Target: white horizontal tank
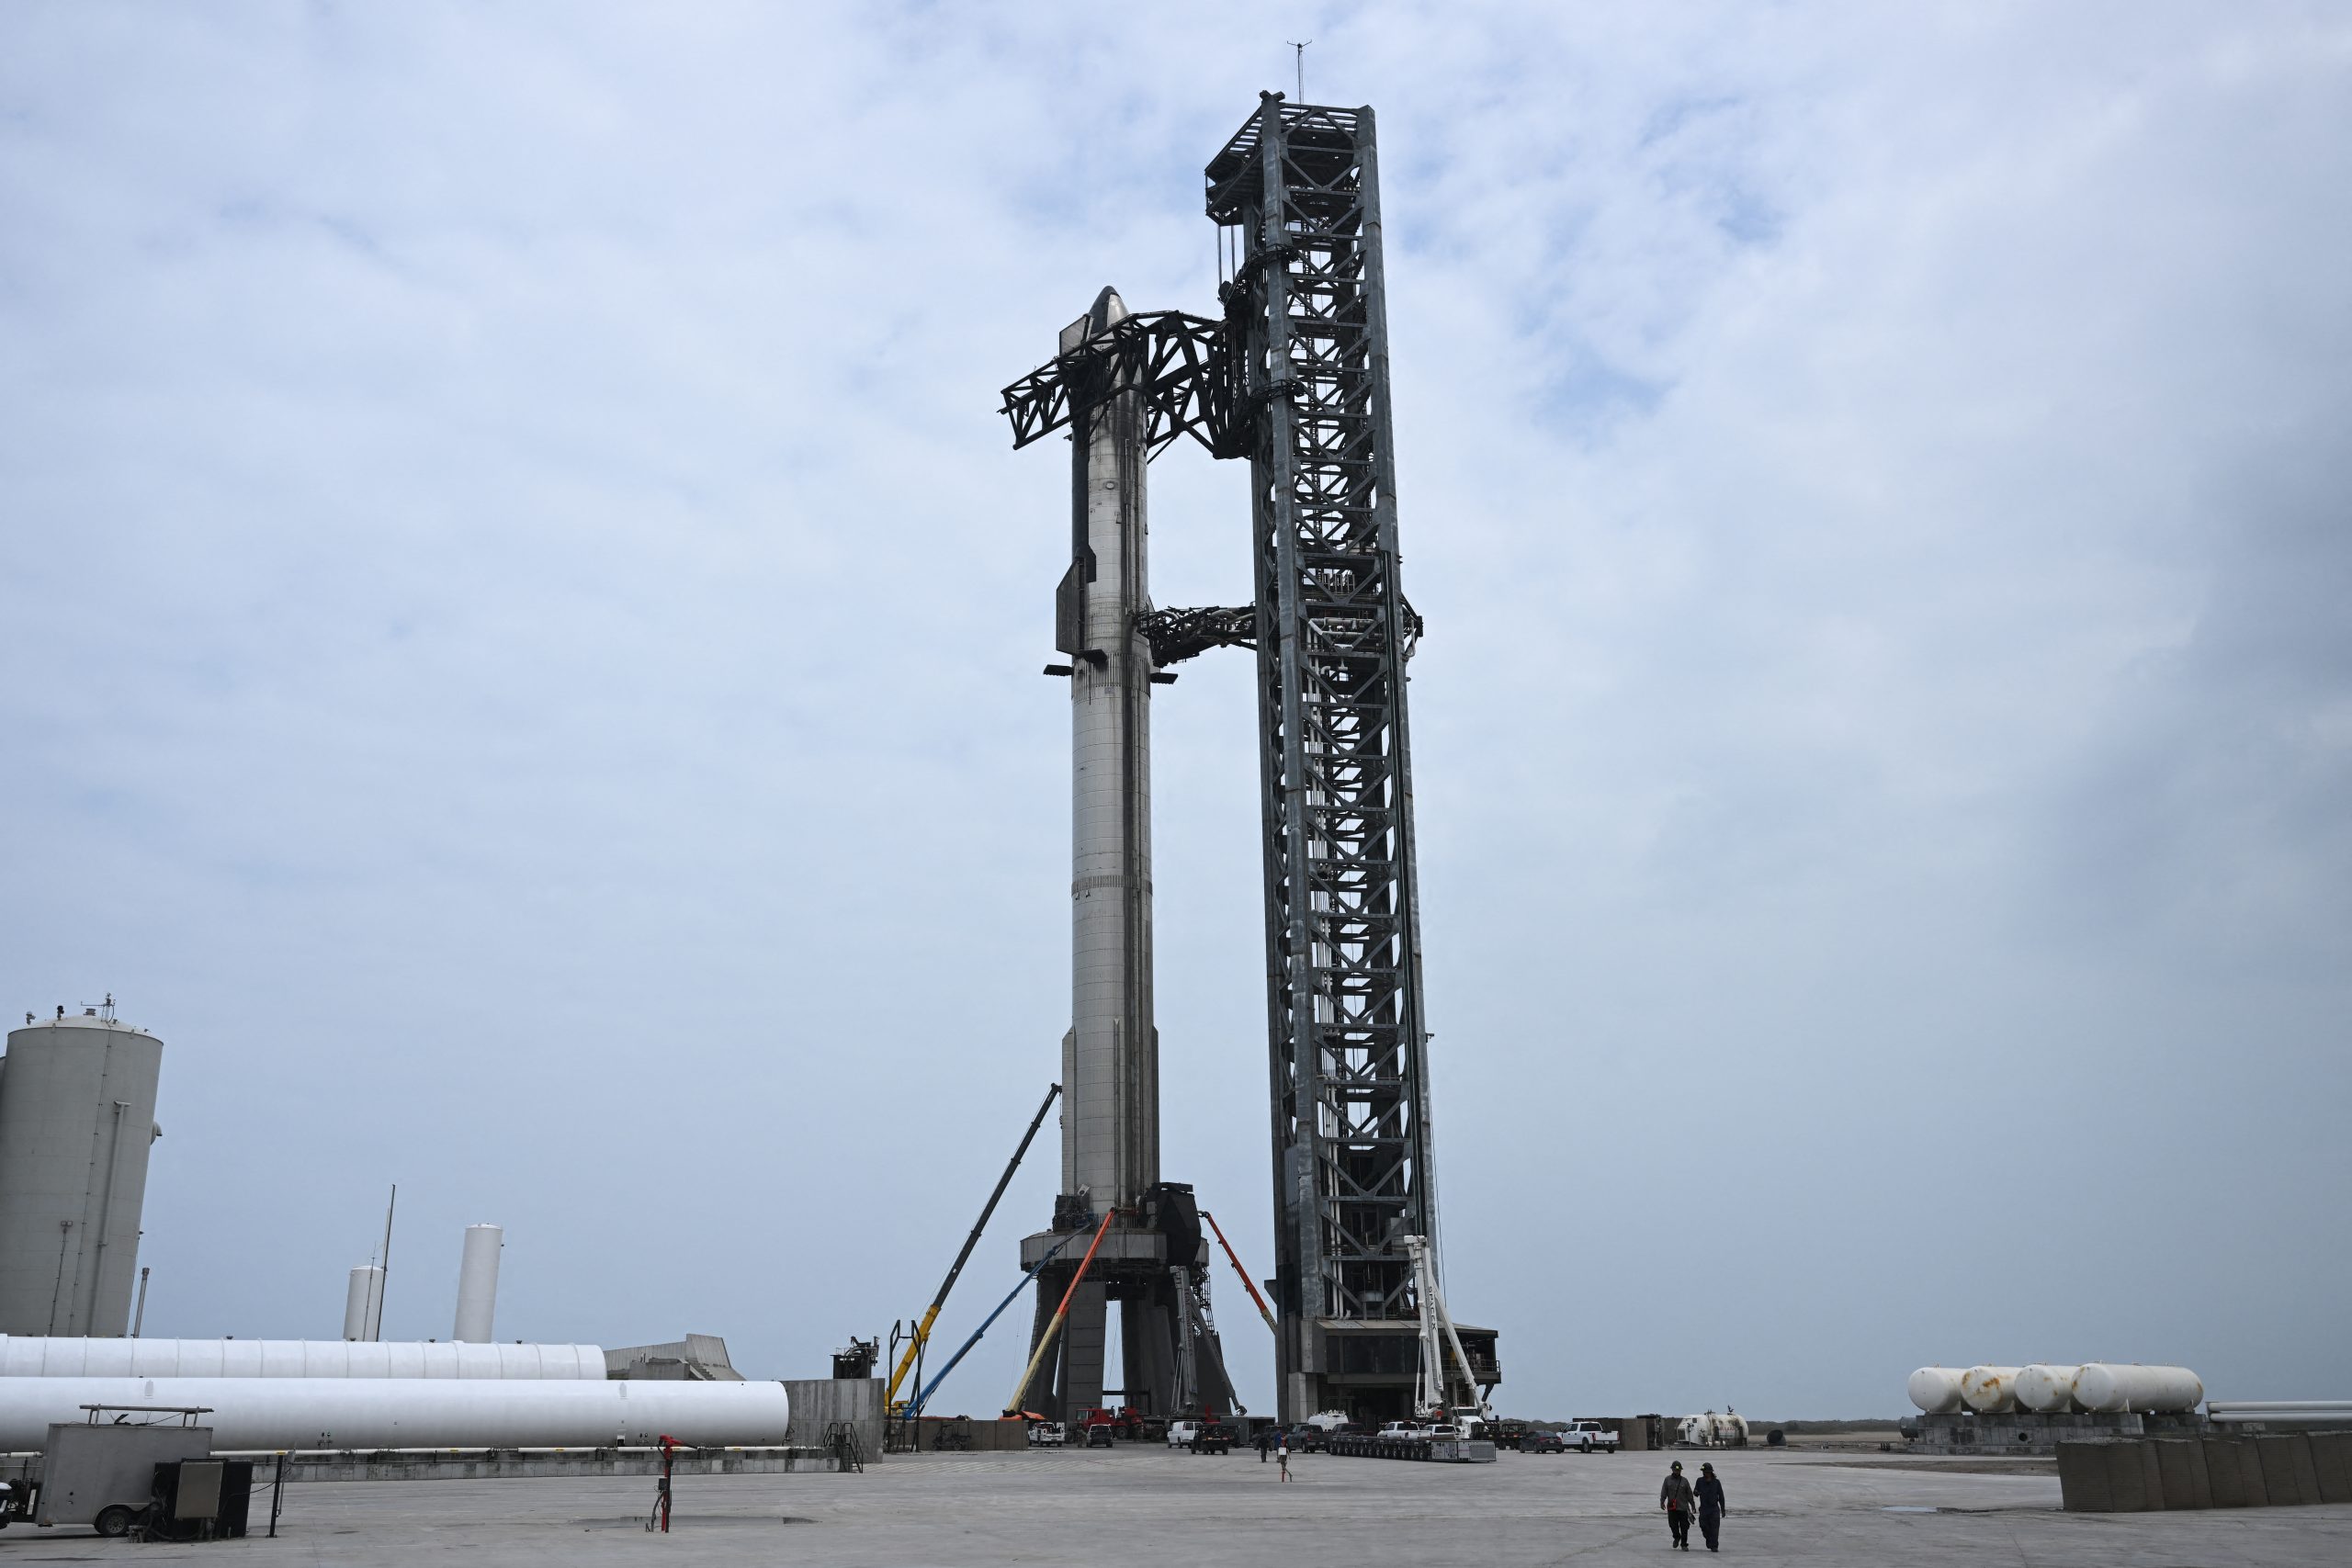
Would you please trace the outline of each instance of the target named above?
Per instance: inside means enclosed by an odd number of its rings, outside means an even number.
[[[2005,1413],[2017,1409],[2014,1384],[2019,1367],[1980,1365],[1969,1369],[1962,1377],[1962,1398],[1969,1409],[1980,1415]]]
[[[505,1381],[603,1381],[607,1377],[605,1351],[595,1345],[479,1345],[243,1339],[202,1340],[0,1337],[0,1378],[58,1377],[354,1378]]]
[[[2077,1365],[2036,1364],[2020,1368],[2014,1381],[2015,1402],[2025,1411],[2041,1414],[2058,1414],[2071,1412],[2075,1406],[2074,1384],[2080,1369]]]
[[[783,1444],[789,1417],[789,1396],[780,1382],[741,1382],[209,1378],[0,1378],[0,1451],[27,1452],[40,1449],[51,1423],[83,1423],[86,1405],[204,1407],[216,1451],[391,1449],[582,1448],[652,1445],[665,1436],[688,1447],[770,1447]]]
[[[2177,1413],[2193,1410],[2204,1396],[2201,1382],[2194,1372],[2183,1367],[2094,1363],[2082,1366],[2075,1382],[2075,1398],[2086,1410],[2102,1413]]]
[[[1963,1406],[1962,1385],[1962,1373],[1960,1370],[1938,1366],[1918,1368],[1910,1375],[1907,1384],[1907,1394],[1912,1403],[1924,1413],[1937,1415],[1958,1413]]]

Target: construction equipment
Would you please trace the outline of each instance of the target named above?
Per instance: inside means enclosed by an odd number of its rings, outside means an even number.
[[[1256,1305],[1270,1330],[1275,1333],[1279,1341],[1280,1328],[1270,1308],[1239,1259],[1235,1250],[1210,1212],[1202,1209],[1201,1217],[1207,1222],[1236,1272],[1239,1275],[1246,1290]]]
[[[900,1416],[899,1392],[927,1342],[930,1331],[1001,1198],[1053,1104],[1061,1092],[1061,1084],[1054,1083],[1049,1089],[927,1310],[917,1323],[886,1390],[886,1407],[893,1419]]]
[[[1428,1237],[1408,1235],[1399,1239],[1413,1266],[1419,1308],[1420,1352],[1416,1400],[1417,1414],[1428,1420],[1447,1420],[1457,1413],[1491,1420],[1493,1412],[1475,1382],[1476,1372],[1445,1306],[1438,1282],[1433,1250]],[[1449,1364],[1444,1354],[1450,1348],[1453,1359]]]
[[[957,1349],[939,1373],[920,1388],[910,1406],[909,1418],[919,1417],[940,1384],[1026,1287],[1077,1234],[1073,1233],[1057,1244],[1036,1266],[1027,1270],[1017,1284]]]
[[[1023,1403],[1042,1360],[1053,1345],[1068,1317],[1071,1302],[1119,1210],[1105,1211],[1094,1232],[1093,1238],[1051,1319],[1038,1337],[1033,1355],[1003,1413],[1008,1419],[1023,1416]]]

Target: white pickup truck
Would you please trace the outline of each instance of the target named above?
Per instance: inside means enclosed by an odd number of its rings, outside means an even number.
[[[1620,1437],[1618,1433],[1603,1429],[1600,1422],[1594,1420],[1574,1420],[1559,1434],[1564,1446],[1587,1454],[1597,1451],[1613,1454],[1620,1450]]]

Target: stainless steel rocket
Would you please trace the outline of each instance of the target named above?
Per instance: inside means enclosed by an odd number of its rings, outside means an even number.
[[[1103,289],[1087,314],[1062,331],[1056,367],[1069,381],[1072,460],[1070,561],[1056,595],[1056,643],[1071,662],[1048,668],[1069,678],[1072,721],[1072,1017],[1062,1044],[1062,1182],[1052,1227],[1023,1241],[1023,1267],[1040,1266],[1032,1372],[1052,1366],[1051,1382],[1021,1391],[1027,1409],[1051,1408],[1070,1420],[1104,1401],[1109,1303],[1119,1303],[1123,1395],[1129,1408],[1156,1416],[1236,1409],[1209,1307],[1207,1256],[1191,1187],[1161,1180],[1159,1143],[1159,1043],[1153,1010],[1149,705],[1156,671],[1140,620],[1148,613],[1147,471],[1150,447],[1142,389],[1116,379],[1133,358],[1113,350],[1128,310],[1114,289]],[[1101,1227],[1092,1246],[1068,1244],[1073,1232]]]

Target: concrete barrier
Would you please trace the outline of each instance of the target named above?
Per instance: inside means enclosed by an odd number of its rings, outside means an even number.
[[[2320,1500],[2318,1482],[2308,1435],[2301,1433],[2258,1435],[2254,1440],[2260,1457],[2260,1467],[2266,1491],[2272,1506],[2316,1505]]]
[[[2323,1504],[2339,1504],[2352,1502],[2352,1432],[2312,1433],[2309,1438],[2313,1459],[2320,1500]]]
[[[2057,1446],[2057,1461],[2062,1488],[2062,1506],[2065,1511],[2113,1512],[2112,1492],[2109,1483],[2109,1467],[2104,1444],[2086,1442],[2065,1442]]]
[[[2213,1506],[2222,1508],[2267,1506],[2267,1498],[2262,1479],[2259,1462],[2251,1438],[2209,1438],[2204,1441]]]
[[[2214,1506],[2202,1442],[2189,1439],[2160,1439],[2150,1442],[2160,1474],[2162,1503],[2166,1510],[2203,1509]]]
[[[2063,1507],[2069,1512],[2125,1512],[2306,1505],[2352,1501],[2352,1432],[2297,1433],[2197,1439],[2157,1438],[2061,1443],[2057,1454]]]

